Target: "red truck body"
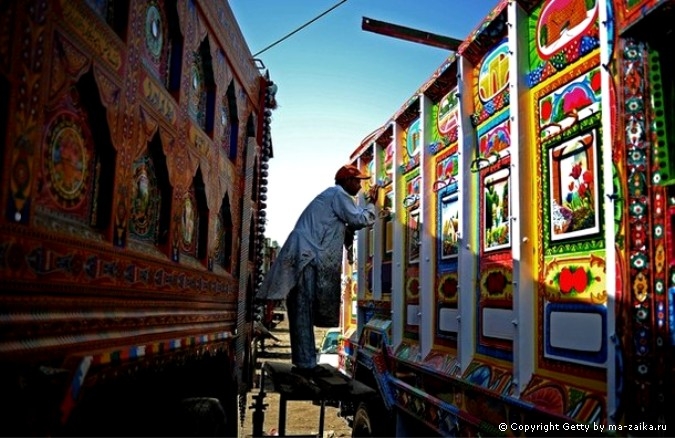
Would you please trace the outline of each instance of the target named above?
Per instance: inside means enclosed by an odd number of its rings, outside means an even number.
[[[260,214],[264,207],[268,161],[272,154],[270,115],[275,106],[273,83],[254,61],[227,1],[108,1],[32,0],[0,2],[0,170],[0,391],[4,400],[0,429],[8,435],[106,435],[219,434],[236,435],[254,370],[251,360],[252,295],[260,280],[265,226]]]

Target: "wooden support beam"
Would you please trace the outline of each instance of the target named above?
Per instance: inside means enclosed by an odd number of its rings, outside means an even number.
[[[453,38],[402,26],[390,23],[380,21],[365,17],[362,17],[362,30],[421,44],[427,45],[452,51],[457,51],[463,41]]]

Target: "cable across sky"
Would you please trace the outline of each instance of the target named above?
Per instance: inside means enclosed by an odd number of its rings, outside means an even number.
[[[271,48],[287,39],[293,35],[311,24],[332,11],[347,1],[348,0],[341,0],[341,1],[319,15],[313,19],[299,27],[280,39],[261,50],[253,55],[254,58]]]

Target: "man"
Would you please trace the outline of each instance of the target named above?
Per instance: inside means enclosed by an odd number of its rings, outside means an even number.
[[[352,165],[345,165],[338,170],[335,176],[335,185],[320,193],[304,210],[280,251],[256,295],[257,299],[274,300],[285,299],[288,315],[292,362],[295,366],[294,371],[308,377],[325,375],[325,369],[317,365],[314,327],[334,327],[339,325],[343,244],[348,243],[349,235],[345,241],[347,228],[353,231],[372,225],[376,219],[375,206],[378,194],[378,186],[374,186],[366,197],[368,204],[365,208],[357,205],[354,198],[360,191],[362,180],[371,178]]]

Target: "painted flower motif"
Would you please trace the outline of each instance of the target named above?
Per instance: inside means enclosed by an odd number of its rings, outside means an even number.
[[[559,414],[563,414],[565,410],[565,404],[564,397],[560,388],[553,386],[544,386],[528,394],[524,395],[525,399],[531,402],[535,405],[547,411]]]
[[[641,99],[640,99],[632,97],[626,100],[626,102],[625,106],[629,113],[630,112],[641,112],[643,108]]]
[[[646,157],[643,151],[638,149],[635,149],[628,155],[629,159],[629,164],[634,165],[641,165],[645,163],[645,159]]]
[[[571,172],[570,175],[573,179],[577,180],[581,176],[582,168],[581,163],[576,163],[573,167]]]
[[[445,298],[451,298],[457,296],[457,279],[451,277],[447,277],[441,286],[441,290],[442,294]]]
[[[587,95],[586,91],[579,87],[574,87],[571,91],[567,92],[564,96],[563,102],[562,102],[564,114],[569,114],[581,108],[589,107],[592,103],[591,98]]]
[[[541,118],[544,120],[549,120],[552,114],[553,108],[553,106],[550,98],[542,102],[541,109]]]
[[[592,171],[583,168],[583,164],[579,162],[573,165],[569,175],[571,179],[567,185],[568,192],[560,209],[567,213],[568,219],[564,227],[562,227],[561,232],[567,232],[585,229],[592,226],[595,216],[595,210],[593,190],[593,186],[594,176]]]
[[[507,280],[505,276],[502,272],[495,271],[488,274],[485,281],[485,285],[487,290],[490,295],[498,295],[503,294],[507,284]]]
[[[638,59],[639,55],[639,51],[629,46],[624,50],[624,57],[628,60],[634,60]]]
[[[636,254],[631,257],[631,263],[634,269],[644,269],[647,265],[646,256],[643,254]]]
[[[599,92],[601,87],[601,76],[598,70],[592,75],[591,79],[590,84],[594,92]]]
[[[583,174],[583,180],[587,185],[591,185],[593,181],[593,173],[587,170]]]
[[[489,144],[488,140],[486,136],[485,136],[480,139],[480,151],[483,156],[487,155],[488,153],[489,148]]]
[[[636,202],[629,207],[631,211],[634,216],[642,216],[644,213],[645,207],[642,203]]]
[[[585,291],[589,282],[589,276],[586,270],[582,268],[570,267],[564,267],[558,275],[558,281],[561,293],[566,295],[572,293],[572,292],[581,293]]]
[[[417,297],[419,293],[419,282],[416,278],[412,278],[408,280],[407,288],[408,296],[412,298]]]

